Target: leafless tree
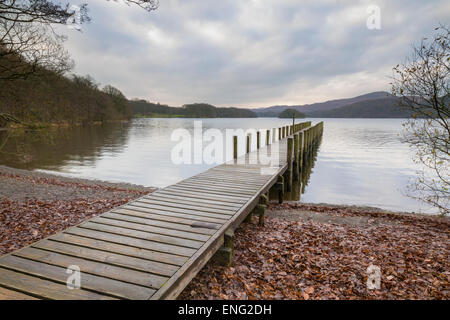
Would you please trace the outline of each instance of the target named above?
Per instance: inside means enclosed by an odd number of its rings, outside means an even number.
[[[90,21],[87,11],[87,5],[83,4],[76,7],[71,6],[69,2],[54,0],[0,0],[0,86],[2,82],[26,78],[40,70],[51,70],[59,73],[63,73],[71,69],[73,64],[63,46],[64,37],[54,32],[53,25],[59,25],[70,24],[74,22],[81,24]],[[158,6],[158,0],[122,0],[124,3],[137,5],[147,11],[155,10]],[[0,123],[11,121],[12,116],[0,112]]]
[[[424,165],[424,169],[420,172],[417,180],[409,189],[410,195],[436,207],[444,214],[449,213],[450,195],[450,159],[449,148],[450,134],[449,121],[450,111],[449,107],[450,97],[450,51],[449,47],[450,29],[446,26],[441,26],[435,29],[436,33],[432,40],[424,38],[418,46],[414,47],[412,56],[403,65],[398,65],[393,69],[394,73],[392,85],[392,93],[401,98],[401,106],[413,111],[413,118],[404,123],[405,130],[403,137],[414,149],[416,153],[416,161]]]
[[[3,19],[0,23],[0,81],[11,80],[21,78],[25,78],[41,69],[51,70],[59,73],[63,73],[71,69],[73,64],[68,53],[63,46],[64,37],[53,32],[50,27],[45,24],[39,23],[30,24],[21,22],[13,22]]]

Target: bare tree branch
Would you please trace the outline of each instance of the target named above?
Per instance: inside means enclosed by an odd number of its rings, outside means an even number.
[[[416,151],[416,161],[424,165],[424,169],[415,183],[410,188],[410,195],[436,207],[444,214],[449,213],[450,197],[450,156],[449,152],[450,136],[450,127],[449,122],[450,110],[449,106],[450,100],[450,28],[442,25],[435,29],[437,35],[430,41],[424,38],[419,46],[413,48],[413,56],[405,63],[393,68],[394,75],[392,85],[392,93],[400,98],[401,106],[413,111],[413,118],[404,124],[405,130],[403,137],[404,141],[410,144]]]

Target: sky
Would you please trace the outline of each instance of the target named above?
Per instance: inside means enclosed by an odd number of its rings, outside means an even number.
[[[390,90],[389,80],[394,66],[404,61],[411,53],[413,44],[417,44],[424,36],[431,36],[439,23],[450,24],[450,2],[446,0],[224,0],[217,1],[193,0],[160,0],[159,8],[149,13],[136,6],[129,6],[120,1],[87,0],[91,23],[82,25],[82,30],[63,29],[68,38],[66,46],[76,64],[73,72],[82,75],[89,74],[103,85],[110,84],[120,89],[130,99],[137,98],[178,106],[189,103],[204,102],[223,107],[232,106],[250,108],[284,104],[305,104],[355,96],[375,91]]]

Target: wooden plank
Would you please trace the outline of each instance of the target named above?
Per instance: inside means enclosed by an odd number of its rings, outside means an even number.
[[[190,187],[184,186],[174,185],[172,186],[167,188],[167,190],[178,191],[185,191],[197,193],[206,193],[210,195],[215,195],[219,196],[221,195],[225,195],[231,198],[235,198],[243,200],[250,198],[248,194],[237,193],[231,192],[226,192],[219,190],[213,190],[208,188]]]
[[[87,273],[80,273],[80,285],[81,289],[85,289],[97,292],[97,293],[111,295],[123,299],[139,299],[137,300],[147,299],[155,293],[155,290],[149,288],[107,278],[91,275]],[[36,276],[40,278],[57,282],[66,285],[68,277],[67,269],[23,258],[10,255],[5,257],[0,261],[0,265],[21,273],[25,273],[31,276]]]
[[[117,227],[98,223],[96,222],[88,221],[78,226],[81,228],[104,232],[126,236],[151,241],[157,243],[161,248],[165,248],[168,250],[175,251],[177,252],[169,252],[172,253],[181,252],[185,252],[185,248],[188,249],[198,249],[203,243],[202,241],[198,241],[183,239],[147,232],[130,229],[122,227]]]
[[[105,263],[133,269],[169,277],[175,273],[178,267],[173,265],[168,265],[163,263],[141,259],[114,253],[79,246],[71,244],[58,242],[49,240],[44,240],[32,245],[32,247],[49,251],[77,257],[102,263]]]
[[[152,197],[145,197],[145,199],[150,199],[174,203],[185,204],[189,204],[201,207],[212,208],[231,210],[237,211],[242,205],[233,205],[229,204],[229,205],[221,203],[219,205],[217,202],[213,203],[205,203],[201,200],[187,197],[179,196],[173,196],[160,193],[156,195],[152,195]]]
[[[217,173],[212,173],[204,174],[192,177],[192,178],[205,179],[220,181],[222,180],[227,181],[231,180],[232,181],[236,181],[244,183],[253,184],[257,184],[262,183],[265,181],[265,177],[261,176],[257,178],[256,179],[254,174],[253,173],[252,177],[248,176],[240,176],[242,175],[236,176],[235,174],[229,173],[228,174],[216,172]]]
[[[229,178],[207,177],[200,177],[196,176],[192,178],[185,181],[189,182],[206,183],[218,184],[226,186],[233,186],[237,184],[242,185],[240,186],[251,187],[256,188],[264,184],[264,181],[262,180],[259,182],[249,182],[245,180],[239,180],[235,178]]]
[[[239,184],[240,183],[235,183],[231,185],[226,185],[219,183],[210,183],[202,181],[203,182],[187,181],[182,183],[176,184],[179,186],[187,186],[191,187],[191,186],[195,187],[199,186],[201,187],[205,187],[209,189],[218,190],[235,191],[241,193],[252,194],[257,190],[264,184],[258,185],[260,186],[248,187],[244,187]]]
[[[88,238],[76,235],[64,233],[60,233],[51,237],[51,241],[52,241],[76,245],[108,252],[121,254],[127,256],[139,258],[152,261],[156,261],[168,264],[179,266],[183,265],[186,262],[187,258],[181,256],[163,253],[146,249],[135,247],[128,245],[119,244],[101,240]]]
[[[133,205],[146,208],[162,211],[166,212],[179,213],[193,215],[201,217],[214,218],[222,219],[226,220],[234,214],[232,212],[222,213],[213,213],[195,210],[193,209],[186,209],[182,208],[170,207],[162,205],[152,204],[142,201],[138,200],[133,203]]]
[[[231,172],[227,170],[219,170],[215,171],[207,172],[194,176],[193,176],[188,179],[214,179],[218,180],[223,179],[228,179],[232,177],[234,177],[239,180],[245,183],[251,184],[260,183],[264,181],[264,177],[258,174],[254,174],[248,175],[249,174],[238,175],[237,176],[235,172]]]
[[[171,190],[168,188],[166,188],[158,192],[158,194],[166,194],[182,196],[191,197],[192,199],[209,200],[217,201],[219,203],[229,204],[227,203],[235,204],[243,204],[246,202],[246,198],[231,197],[220,195],[211,195],[203,193],[195,192],[187,190],[184,191],[180,190]]]
[[[209,238],[209,236],[189,232],[157,227],[140,223],[132,222],[121,220],[110,219],[106,216],[102,215],[102,216],[91,219],[90,222],[96,222],[104,224],[132,229],[140,231],[144,231],[163,235],[167,235],[184,239],[195,240],[203,242],[207,241]]]
[[[186,257],[190,257],[196,250],[195,249],[172,246],[167,245],[151,241],[115,234],[82,228],[75,227],[64,231],[65,233],[87,237],[94,239],[102,240],[107,241],[114,243],[122,244],[132,246],[139,248],[166,253],[173,254]]]
[[[205,206],[214,206],[226,208],[230,208],[234,209],[239,208],[245,203],[241,201],[240,202],[228,201],[222,201],[222,199],[215,200],[210,198],[199,198],[203,196],[202,194],[197,194],[198,198],[188,194],[180,193],[175,192],[167,190],[160,190],[162,191],[152,196],[155,197],[167,199],[172,199],[178,201],[191,201],[199,205],[201,204]],[[148,197],[143,197],[146,198]]]
[[[27,295],[17,291],[11,290],[1,287],[0,288],[0,301],[3,300],[37,300],[37,298],[33,297],[34,296]]]
[[[2,282],[2,286],[8,289],[19,291],[45,299],[70,300],[113,300],[113,297],[102,295],[81,289],[77,290],[69,290],[66,285],[61,284],[31,276],[21,273],[2,268],[0,268],[0,278]]]
[[[210,229],[200,228],[195,228],[190,225],[175,223],[162,222],[157,220],[142,218],[112,212],[108,212],[101,215],[101,218],[113,219],[116,220],[130,222],[138,223],[143,225],[152,226],[168,229],[167,233],[172,231],[172,230],[189,232],[190,233],[208,236],[212,235],[215,232]]]
[[[262,182],[264,177],[259,174],[261,167],[256,172],[252,173],[248,172],[247,173],[241,172],[237,172],[233,170],[230,170],[227,168],[216,169],[218,170],[213,170],[208,172],[202,173],[198,175],[190,177],[190,179],[195,178],[206,178],[204,177],[213,178],[218,178],[216,179],[234,177],[245,182],[252,183],[258,183]]]
[[[189,185],[178,185],[178,184],[171,187],[169,188],[172,190],[176,189],[179,190],[189,190],[199,192],[203,192],[211,194],[216,194],[220,195],[222,194],[230,196],[236,196],[242,198],[249,198],[252,193],[253,195],[253,192],[245,191],[246,192],[232,189],[228,189],[216,187],[201,186],[201,185],[197,186]]]
[[[75,257],[30,247],[28,247],[13,253],[13,255],[65,268],[72,265],[79,266],[82,274],[87,273],[103,277],[131,283],[155,289],[159,288],[170,278],[157,275],[121,267],[114,266],[109,264],[95,262]]]
[[[151,223],[174,223],[190,227],[195,220],[170,216],[163,214],[158,214],[148,213],[152,211],[150,210],[146,211],[146,208],[135,207],[131,207],[114,209],[110,212],[125,215],[131,217],[141,218],[148,220],[153,222]],[[223,223],[223,220],[211,219],[211,221],[204,221],[219,226]],[[194,229],[199,233],[207,234],[211,234],[210,230],[199,228]],[[213,222],[214,220],[218,220],[218,222]]]
[[[142,198],[137,202],[143,202],[147,204],[157,205],[165,207],[188,209],[190,209],[196,211],[206,212],[213,213],[220,213],[228,215],[231,215],[238,210],[228,209],[209,208],[207,207],[197,206],[194,204],[189,204],[177,202],[170,202],[162,200],[159,200],[152,197],[153,198]]]
[[[131,211],[130,214],[137,215],[138,213],[143,214],[140,216],[145,216],[149,217],[153,213],[153,218],[158,219],[158,216],[162,221],[163,217],[167,219],[171,217],[184,219],[187,220],[192,220],[188,223],[190,224],[194,221],[199,221],[218,224],[222,224],[228,219],[224,218],[212,218],[203,216],[187,214],[180,213],[160,210],[149,208],[143,205],[136,205],[136,203],[131,203],[121,208]],[[115,213],[119,209],[113,210]],[[169,221],[168,219],[164,221]]]

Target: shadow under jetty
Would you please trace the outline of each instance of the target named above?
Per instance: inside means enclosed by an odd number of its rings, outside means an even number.
[[[322,143],[322,136],[319,136],[316,143],[313,144],[309,149],[302,153],[300,158],[299,175],[299,179],[292,178],[292,187],[290,191],[285,190],[283,197],[284,201],[301,201],[301,195],[305,193],[306,187],[308,186],[311,175],[314,171],[315,162],[316,162],[321,143]],[[279,200],[278,190],[272,189],[269,195],[271,201]]]

